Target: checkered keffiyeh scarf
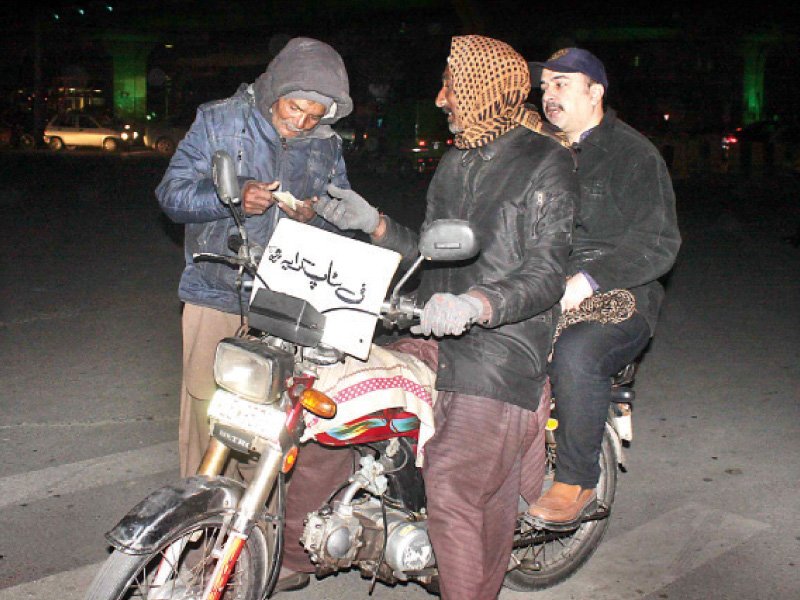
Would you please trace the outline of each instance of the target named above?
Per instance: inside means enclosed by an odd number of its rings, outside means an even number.
[[[529,67],[523,57],[507,44],[501,41],[477,35],[466,35],[453,37],[448,63],[452,77],[458,112],[464,131],[455,136],[455,146],[461,149],[477,148],[485,145],[518,126],[523,126],[539,134],[551,137],[566,147],[570,146],[565,136],[545,123],[537,112],[524,104],[531,88]]]

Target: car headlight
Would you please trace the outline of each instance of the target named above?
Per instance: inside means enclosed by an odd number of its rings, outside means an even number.
[[[227,338],[218,343],[214,367],[214,374],[217,384],[224,389],[248,400],[259,403],[271,403],[279,400],[286,380],[293,372],[293,356],[285,351],[267,346],[260,342],[238,338]]]
[[[129,139],[129,135],[127,132],[123,132],[122,134],[121,132],[121,139],[126,141]]]

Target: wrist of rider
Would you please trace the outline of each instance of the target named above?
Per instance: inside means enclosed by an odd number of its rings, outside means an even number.
[[[377,225],[373,231],[369,233],[374,241],[378,241],[382,239],[386,234],[387,228],[387,224],[386,219],[384,214],[379,212],[378,215]]]
[[[373,235],[376,230],[380,224],[380,214],[376,208],[369,206],[371,210],[370,213],[369,221],[363,229],[363,231],[369,235]]]
[[[475,307],[478,312],[477,324],[484,326],[488,325],[491,321],[493,310],[488,298],[478,290],[472,289],[464,294],[463,297]]]
[[[583,275],[591,287],[592,292],[597,292],[600,287],[598,283],[584,270],[580,270],[579,273]]]

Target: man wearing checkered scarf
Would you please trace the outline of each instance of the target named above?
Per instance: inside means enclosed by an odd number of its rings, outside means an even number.
[[[481,244],[481,253],[471,261],[431,265],[423,271],[417,297],[424,307],[420,325],[411,331],[419,336],[404,341],[404,350],[436,359],[435,433],[425,446],[424,476],[427,496],[428,528],[436,557],[441,595],[446,600],[490,600],[498,595],[510,557],[520,492],[531,502],[539,496],[544,470],[544,426],[550,410],[545,368],[558,315],[558,302],[564,290],[566,265],[573,222],[573,205],[578,193],[572,157],[562,137],[525,104],[531,86],[527,62],[506,43],[486,37],[472,35],[454,37],[436,104],[444,111],[457,142],[442,158],[428,190],[425,226],[438,219],[467,219]],[[318,200],[315,210],[338,228],[365,231],[374,243],[402,253],[406,267],[417,255],[418,234],[379,212],[354,191],[328,187],[330,196]],[[334,471],[326,462],[325,473]]]

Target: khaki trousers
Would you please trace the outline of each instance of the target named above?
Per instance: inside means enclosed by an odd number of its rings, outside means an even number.
[[[186,303],[183,310],[182,324],[183,338],[183,373],[179,425],[179,448],[181,477],[186,477],[195,474],[208,444],[209,428],[207,417],[208,406],[216,388],[213,372],[213,367],[217,344],[221,339],[235,335],[241,324],[240,316],[208,308]]]

